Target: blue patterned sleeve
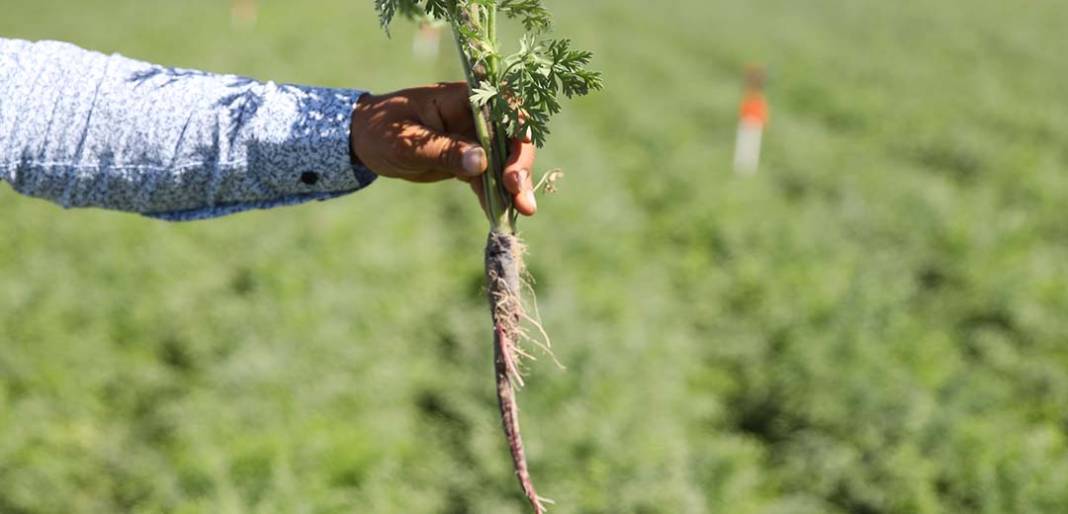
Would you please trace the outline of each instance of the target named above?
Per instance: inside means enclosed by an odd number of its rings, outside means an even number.
[[[362,91],[283,85],[235,76],[156,66],[115,55],[104,55],[59,42],[33,42],[0,39],[0,177],[20,193],[53,201],[65,207],[96,207],[141,213],[152,217],[176,221],[210,218],[238,212],[333,198],[361,189],[377,178],[370,170],[352,163],[349,139],[351,112]]]

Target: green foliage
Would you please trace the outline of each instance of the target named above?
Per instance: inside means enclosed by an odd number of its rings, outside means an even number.
[[[532,37],[522,39],[519,51],[503,60],[501,78],[497,83],[483,82],[475,90],[473,100],[479,105],[492,105],[494,112],[504,113],[500,120],[508,134],[525,134],[528,130],[537,146],[543,146],[550,133],[549,126],[550,117],[560,112],[561,106],[557,97],[561,92],[568,97],[583,96],[604,86],[599,73],[585,69],[592,57],[591,52],[571,50],[569,40],[552,40],[542,45]],[[514,98],[522,99],[522,104],[509,101]]]
[[[416,19],[423,16],[428,16],[442,20],[449,20],[456,9],[457,0],[374,0],[374,6],[379,15],[381,27],[388,29],[393,20],[398,16],[410,19]]]
[[[540,34],[551,28],[551,15],[539,0],[374,0],[384,27],[399,13],[411,18],[424,15],[450,22],[460,39],[470,68],[485,69],[485,75],[472,82],[473,100],[480,106],[489,106],[494,119],[489,121],[499,124],[513,138],[529,133],[537,146],[543,146],[549,134],[549,120],[562,109],[557,98],[561,92],[568,97],[582,96],[603,88],[602,74],[586,69],[592,58],[592,52],[571,49],[571,41],[565,39],[540,42]],[[497,12],[519,20],[529,33],[522,38],[518,52],[505,56],[500,52],[496,32],[490,33],[491,16]]]
[[[449,13],[454,7],[455,2],[451,0],[374,0],[374,5],[379,15],[380,24],[388,31],[390,24],[398,15],[410,19],[415,19],[425,15],[440,19],[446,19]]]
[[[551,16],[548,11],[542,4],[541,0],[500,0],[498,7],[500,11],[509,17],[520,19],[527,31],[536,32],[548,30],[551,26]]]
[[[539,222],[524,225],[542,313],[566,372],[543,360],[531,365],[537,384],[520,392],[528,447],[540,491],[558,502],[552,514],[1061,514],[1068,511],[1068,284],[1068,99],[1068,61],[1052,49],[1064,41],[1065,2],[889,2],[834,0],[680,1],[651,16],[649,1],[547,1],[560,31],[593,49],[612,87],[574,102],[555,119],[552,144],[539,154],[539,165],[568,164],[562,195],[545,196]],[[520,514],[526,510],[509,470],[495,408],[479,261],[484,222],[465,184],[419,187],[383,181],[349,198],[195,224],[170,225],[112,212],[66,211],[0,187],[0,508],[4,514],[220,513]],[[213,0],[0,0],[0,32],[10,37],[59,39],[167,64],[252,75],[260,79],[387,91],[461,74],[454,55],[416,67],[408,54],[409,28],[396,24],[393,42],[382,37],[369,4],[350,0],[263,3],[256,31],[231,33],[226,3]],[[772,119],[761,173],[743,181],[729,171],[743,69],[751,61],[768,63]]]

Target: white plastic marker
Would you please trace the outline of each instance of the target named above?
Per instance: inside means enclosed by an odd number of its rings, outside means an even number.
[[[769,111],[766,99],[763,92],[766,75],[762,67],[750,67],[746,72],[746,82],[744,96],[741,104],[734,160],[734,169],[737,174],[747,176],[755,175],[759,167],[763,133],[769,118]]]
[[[412,50],[414,56],[424,60],[432,60],[437,58],[439,54],[442,28],[442,24],[436,21],[426,20],[419,24],[419,29],[414,36]]]

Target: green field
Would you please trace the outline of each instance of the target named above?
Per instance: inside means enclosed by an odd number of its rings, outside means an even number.
[[[1062,0],[996,1],[548,0],[562,32],[594,51],[608,89],[567,106],[538,165],[567,169],[561,193],[541,200],[541,214],[523,223],[544,321],[565,371],[543,358],[533,365],[520,399],[532,472],[559,514],[1063,513],[1068,511],[1068,69],[1064,46],[1068,7]],[[496,413],[487,311],[480,287],[485,221],[463,185],[417,186],[381,180],[365,192],[330,202],[189,224],[168,224],[104,210],[69,211],[0,189],[0,513],[231,513],[525,514]],[[251,75],[258,79],[384,90],[462,77],[449,51],[435,64],[412,59],[407,26],[388,40],[376,26],[370,0],[265,1],[255,30],[233,30],[224,0],[0,0],[0,36],[60,40],[164,64]],[[755,179],[738,179],[729,171],[742,69],[752,61],[769,65],[772,116],[763,169]]]

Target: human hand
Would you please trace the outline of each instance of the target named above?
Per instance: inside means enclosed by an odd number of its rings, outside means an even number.
[[[378,175],[421,183],[436,182],[453,178],[469,183],[485,209],[485,200],[480,177],[487,169],[487,157],[477,140],[469,98],[469,87],[464,81],[412,88],[383,95],[363,95],[351,116],[351,146],[355,157]],[[533,215],[537,209],[531,171],[535,157],[535,146],[528,140],[513,140],[504,173],[504,187],[512,194],[516,211],[527,216]]]

